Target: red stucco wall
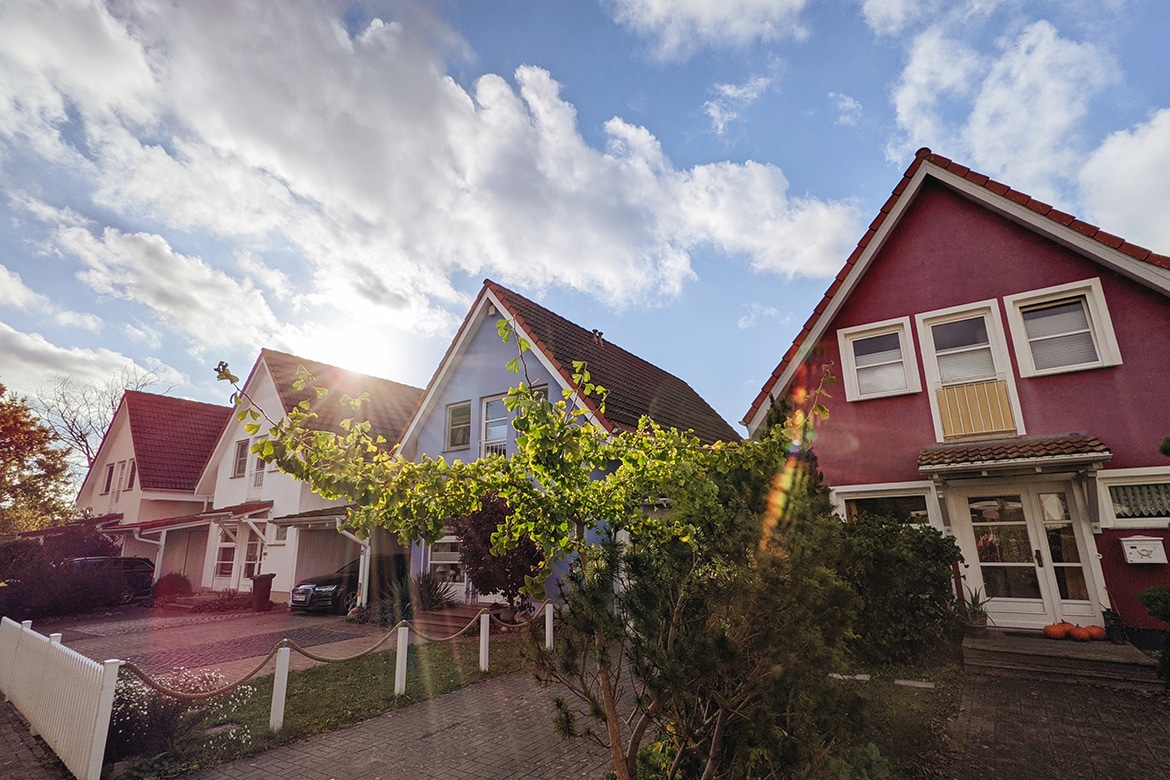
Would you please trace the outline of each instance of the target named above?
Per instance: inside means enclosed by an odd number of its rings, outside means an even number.
[[[1042,435],[1084,431],[1098,436],[1115,454],[1106,469],[1170,464],[1157,450],[1160,440],[1170,432],[1170,300],[948,191],[939,184],[926,183],[807,362],[813,377],[820,375],[813,367],[832,361],[836,377],[842,372],[835,331],[840,328],[882,321],[914,314],[996,298],[1005,330],[1007,325],[1003,296],[1096,277],[1100,278],[1123,359],[1122,366],[1021,380],[1009,333],[1005,332],[1027,435]],[[829,484],[843,485],[921,480],[915,461],[922,446],[936,443],[924,376],[924,390],[917,394],[849,403],[840,382],[830,387],[831,418],[820,426],[814,447]],[[922,349],[914,331],[915,350],[922,375]]]
[[[1098,551],[1102,555],[1101,562],[1113,608],[1119,613],[1127,626],[1165,630],[1170,630],[1170,625],[1152,619],[1146,610],[1136,600],[1136,592],[1157,585],[1170,585],[1170,565],[1160,564],[1128,564],[1125,560],[1121,539],[1133,536],[1161,537],[1166,548],[1170,553],[1170,531],[1134,530],[1107,529],[1095,537]]]

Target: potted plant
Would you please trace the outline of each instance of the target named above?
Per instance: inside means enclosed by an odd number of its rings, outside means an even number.
[[[983,636],[987,634],[989,619],[985,606],[990,600],[981,588],[972,589],[967,587],[967,597],[961,604],[961,617],[969,635]]]

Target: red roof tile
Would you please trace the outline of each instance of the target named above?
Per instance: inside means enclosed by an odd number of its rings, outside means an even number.
[[[585,397],[586,401],[607,429],[634,429],[642,416],[648,416],[663,427],[690,430],[703,442],[737,441],[740,437],[731,426],[684,381],[623,349],[530,300],[490,280],[485,280],[485,286],[492,291],[531,340],[559,370],[568,385],[572,386],[573,361],[585,361],[593,382],[608,389],[605,413],[600,415],[593,398]]]
[[[218,439],[232,412],[232,408],[128,389],[123,396],[133,441],[139,485],[145,490],[169,490],[192,492],[201,473]]]
[[[286,413],[290,412],[301,402],[307,400],[318,417],[313,427],[322,430],[340,431],[339,422],[350,417],[370,421],[374,432],[383,436],[392,444],[398,441],[423,395],[423,389],[342,369],[334,366],[270,349],[263,349],[259,360],[265,361],[272,376]],[[331,394],[319,400],[311,386],[297,391],[294,387],[299,366],[304,366],[313,376],[317,385],[329,388]],[[370,399],[362,405],[357,416],[338,402],[343,393],[355,398],[368,391]]]
[[[1029,196],[932,152],[927,147],[919,150],[893,191],[894,200],[900,199],[924,161],[955,174],[992,192],[1028,206],[1055,223],[1072,228],[1110,248],[1116,249],[1137,260],[1170,270],[1170,257],[1156,253],[1100,230],[1097,226],[1078,220],[1074,216],[1050,207],[1047,213],[1041,209],[1048,204],[1032,200]],[[877,227],[885,221],[886,215],[894,205],[888,200],[865,233],[824,296],[822,305],[818,305],[774,372],[761,389],[742,421],[748,425],[763,405],[775,391],[778,378],[784,374],[790,362],[799,351],[808,333],[812,331],[833,297],[875,235]]]
[[[1015,461],[1029,461],[1073,456],[1102,455],[1101,461],[1111,457],[1111,450],[1094,436],[1084,433],[1072,433],[1064,435],[1044,437],[1040,436],[933,445],[922,448],[918,458],[919,470],[927,470],[959,466],[974,466]]]

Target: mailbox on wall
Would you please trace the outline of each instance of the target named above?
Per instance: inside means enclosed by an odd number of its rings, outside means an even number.
[[[1133,536],[1120,539],[1123,546],[1126,562],[1130,564],[1166,564],[1168,561],[1162,537]]]

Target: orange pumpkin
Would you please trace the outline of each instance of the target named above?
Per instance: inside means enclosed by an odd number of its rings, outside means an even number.
[[[1077,625],[1070,630],[1069,635],[1071,638],[1077,641],[1089,641],[1091,637],[1090,632],[1088,628]]]
[[[1072,625],[1061,623],[1046,625],[1043,629],[1045,636],[1049,638],[1058,640],[1063,639],[1068,635]]]
[[[1107,636],[1107,632],[1103,627],[1094,625],[1087,628],[1091,640],[1104,640]]]

